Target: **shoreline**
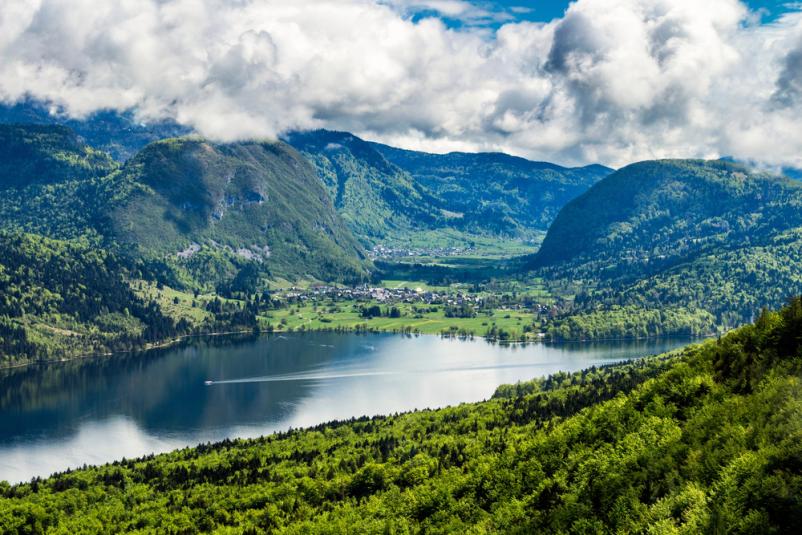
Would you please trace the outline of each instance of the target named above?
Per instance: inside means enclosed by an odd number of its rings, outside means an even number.
[[[346,334],[361,333],[430,336],[445,338],[472,340],[481,340],[506,346],[533,344],[555,345],[566,344],[583,344],[603,342],[633,342],[666,339],[687,339],[690,343],[720,335],[722,333],[709,333],[697,336],[687,335],[665,335],[641,337],[619,337],[561,340],[550,340],[540,337],[530,340],[502,340],[480,335],[459,336],[440,333],[401,332],[397,331],[348,328],[332,328],[293,330],[275,329],[261,329],[257,331],[251,329],[189,334],[157,342],[148,343],[141,347],[128,350],[115,351],[96,353],[86,353],[70,357],[39,360],[10,365],[0,365],[0,371],[18,369],[35,365],[56,364],[95,358],[110,357],[172,347],[192,338],[230,336],[248,334],[262,335],[267,334],[282,334],[291,333],[296,334],[329,332]]]

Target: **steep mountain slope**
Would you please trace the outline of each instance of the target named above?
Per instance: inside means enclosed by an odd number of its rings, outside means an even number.
[[[296,151],[282,143],[248,143],[216,145],[197,139],[168,140],[148,146],[122,168],[106,154],[92,148],[67,127],[56,125],[0,125],[0,228],[27,231],[58,239],[89,238],[95,245],[113,249],[122,245],[126,252],[186,268],[196,281],[213,287],[235,278],[246,266],[256,266],[264,275],[278,277],[316,277],[325,280],[361,279],[367,265],[362,250],[338,216],[312,168]]]
[[[461,214],[460,222],[463,228],[508,235],[530,236],[533,231],[545,231],[563,206],[614,170],[599,165],[594,165],[578,168],[567,168],[544,162],[537,162],[500,153],[463,153],[433,154],[399,149],[374,143],[373,147],[391,162],[408,172],[447,206],[450,211]]]
[[[364,275],[366,266],[361,249],[338,216],[311,166],[292,148],[280,142],[252,142],[218,145],[199,139],[181,138],[152,143],[129,161],[120,172],[119,184],[114,185],[117,198],[109,214],[109,234],[121,242],[135,246],[144,255],[178,257],[191,262],[209,253],[259,263],[273,276],[309,276],[327,280],[355,279]]]
[[[353,231],[367,244],[373,244],[395,233],[442,227],[446,224],[447,216],[440,207],[441,203],[400,168],[390,163],[369,143],[348,133],[321,130],[310,132],[294,133],[287,135],[287,142],[305,155],[316,167],[320,178],[325,185],[338,211]]]
[[[312,161],[335,202],[337,208],[354,232],[368,244],[403,240],[416,233],[449,230],[464,233],[467,242],[471,236],[493,236],[529,240],[539,236],[564,204],[611,171],[601,165],[569,170],[553,164],[530,161],[502,154],[457,154],[439,155],[403,150],[365,141],[351,134],[320,130],[287,135],[287,141]]]
[[[797,299],[781,313],[764,313],[754,325],[674,354],[501,387],[489,401],[444,409],[332,423],[251,440],[235,440],[67,472],[16,486],[0,483],[0,532],[11,534],[32,532],[31,525],[55,532],[75,532],[95,528],[110,531],[201,532],[362,533],[793,533],[802,512],[802,300]]]
[[[73,119],[58,113],[52,113],[46,103],[29,100],[13,104],[0,104],[0,123],[20,123],[46,125],[63,125],[80,135],[88,144],[97,149],[108,153],[117,161],[125,161],[149,143],[163,139],[191,134],[191,130],[168,120],[156,121],[145,123],[137,121],[131,112],[102,111],[94,113],[83,119]]]
[[[555,279],[567,279],[585,288],[575,301],[582,311],[601,306],[617,305],[656,308],[675,306],[711,311],[725,328],[748,321],[761,306],[779,306],[791,295],[802,291],[802,185],[789,179],[749,171],[740,165],[719,161],[673,160],[633,164],[613,174],[567,205],[556,218],[532,264],[542,274]]]

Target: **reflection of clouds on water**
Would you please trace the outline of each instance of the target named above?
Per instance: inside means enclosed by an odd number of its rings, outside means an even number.
[[[130,418],[118,417],[104,421],[90,421],[83,424],[73,437],[53,443],[44,440],[34,444],[21,444],[16,446],[0,447],[0,473],[3,479],[16,482],[28,480],[35,475],[44,476],[68,468],[75,468],[85,464],[101,464],[116,459],[138,457],[144,454],[169,451],[185,445],[184,441],[150,435],[143,432]]]
[[[400,336],[318,333],[299,336],[269,336],[226,344],[222,341],[127,358],[92,361],[28,370],[0,379],[0,389],[4,394],[0,417],[0,479],[19,481],[82,465],[108,462],[231,437],[253,437],[292,427],[305,427],[332,420],[443,406],[489,398],[498,385],[662,351],[683,342],[646,345],[566,346],[534,345],[507,347],[479,341],[448,340],[433,336],[409,338]]]

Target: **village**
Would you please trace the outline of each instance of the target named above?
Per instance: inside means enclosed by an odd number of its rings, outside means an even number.
[[[467,306],[477,310],[488,309],[526,311],[539,315],[551,315],[556,312],[553,305],[538,302],[527,296],[497,295],[486,295],[458,290],[454,291],[437,291],[417,287],[413,288],[407,287],[389,288],[364,284],[350,287],[318,285],[307,288],[294,287],[273,292],[270,298],[283,302],[288,305],[299,303],[318,302],[326,300],[339,301],[374,302],[388,305],[405,303],[410,304],[437,305],[463,307]]]
[[[418,257],[433,257],[437,258],[441,257],[460,256],[468,254],[474,250],[474,247],[409,247],[391,246],[380,244],[375,246],[368,252],[368,256],[373,260],[380,259],[394,259]]]

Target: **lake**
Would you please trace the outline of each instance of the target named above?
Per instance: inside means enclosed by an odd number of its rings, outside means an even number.
[[[444,406],[488,399],[498,385],[662,352],[687,344],[688,340],[660,340],[551,345],[538,344],[503,346],[480,340],[445,339],[435,336],[406,337],[401,335],[312,333],[237,338],[213,337],[192,340],[180,347],[0,371],[0,480],[18,482],[70,468],[145,455],[230,437],[249,437],[346,418]]]

